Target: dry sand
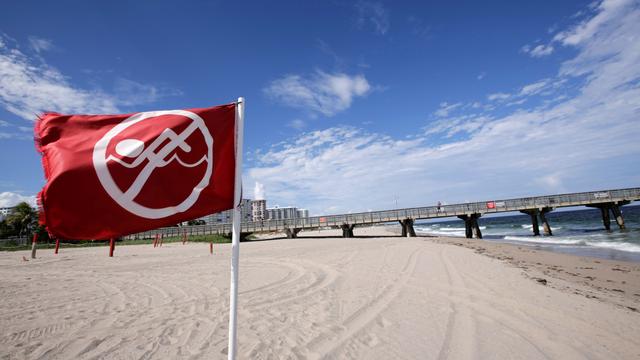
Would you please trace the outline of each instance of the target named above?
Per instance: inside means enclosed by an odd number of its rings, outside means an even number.
[[[585,359],[640,359],[640,313],[631,309],[636,303],[638,268],[635,264],[603,262],[583,264],[577,257],[555,254],[550,258],[513,246],[437,238],[370,237],[349,239],[333,238],[307,238],[249,242],[241,245],[239,321],[239,358],[471,359]],[[172,243],[156,249],[149,245],[117,247],[115,258],[107,258],[107,248],[62,249],[56,257],[51,250],[39,251],[39,259],[23,262],[27,252],[0,253],[0,358],[84,359],[99,358],[129,359],[226,358],[230,245],[216,245],[213,257],[208,252],[208,245]],[[591,276],[605,283],[611,274],[622,292],[611,290],[583,276]],[[356,234],[379,233],[389,228],[356,229]],[[303,236],[325,236],[327,232],[310,232]],[[579,279],[564,272],[581,273]],[[547,286],[535,279],[546,278]]]

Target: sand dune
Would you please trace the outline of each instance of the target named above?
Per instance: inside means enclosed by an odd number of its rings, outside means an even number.
[[[471,249],[433,242],[425,238],[386,238],[336,238],[281,240],[242,243],[241,250],[239,320],[239,357],[255,359],[286,358],[430,359],[508,358],[513,359],[627,359],[640,357],[640,314],[622,307],[559,290],[523,276],[522,270],[502,261],[474,253]],[[57,257],[50,251],[39,251],[40,259],[22,262],[22,253],[0,253],[0,329],[0,358],[84,359],[101,358],[127,359],[226,358],[230,245],[218,245],[210,257],[207,244],[174,244],[155,249],[151,245],[118,247],[114,258],[107,258],[107,248],[64,249]]]

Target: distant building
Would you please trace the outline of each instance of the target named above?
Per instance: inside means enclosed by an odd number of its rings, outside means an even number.
[[[300,218],[305,218],[309,217],[308,210],[304,209],[299,209],[295,207],[277,207],[272,208],[266,208],[266,219],[271,220],[278,220]]]
[[[204,220],[207,225],[221,224],[226,223],[232,223],[233,219],[233,209],[221,212],[212,214],[199,218],[199,220]],[[249,199],[242,199],[241,204],[241,221],[244,222],[252,221],[252,201]]]
[[[252,214],[253,221],[258,221],[265,220],[266,218],[266,200],[255,200],[251,202],[251,206]]]
[[[4,220],[12,211],[13,209],[13,207],[0,207],[0,221]]]
[[[298,218],[308,218],[309,216],[309,211],[306,209],[299,209],[297,210],[298,216]]]

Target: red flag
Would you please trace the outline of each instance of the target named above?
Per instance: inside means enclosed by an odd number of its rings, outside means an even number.
[[[41,210],[40,221],[56,237],[72,239],[106,239],[165,226],[233,208],[235,164],[236,104],[230,104],[211,108],[199,109],[146,112],[122,115],[64,115],[53,113],[46,114],[36,123],[35,133],[38,150],[42,153],[42,161],[47,182],[38,197]]]

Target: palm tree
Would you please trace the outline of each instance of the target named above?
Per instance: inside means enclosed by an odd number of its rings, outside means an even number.
[[[13,228],[15,233],[20,237],[29,235],[32,229],[36,228],[38,220],[38,212],[27,203],[23,202],[15,206],[6,218],[6,222],[9,227]]]

